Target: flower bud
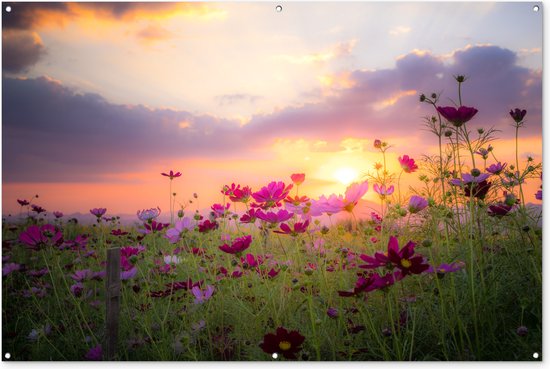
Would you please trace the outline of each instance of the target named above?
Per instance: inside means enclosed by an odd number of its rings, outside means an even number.
[[[484,133],[484,129],[482,128],[480,128],[477,130],[480,135]]]
[[[451,137],[453,133],[451,130],[447,130],[447,132],[446,130],[444,134],[445,136],[446,137]]]
[[[428,239],[426,239],[422,241],[422,246],[425,247],[431,247],[432,245],[432,241]]]
[[[423,94],[421,94],[419,100],[421,101],[419,102],[424,102],[426,100],[426,96]]]
[[[437,98],[437,94],[436,93],[432,93],[431,96],[432,99],[436,99]]]
[[[463,83],[466,79],[467,78],[463,75],[457,75],[456,77],[455,75],[455,80],[460,83]]]
[[[475,168],[471,170],[471,175],[474,177],[479,177],[481,175],[481,171],[479,169]]]

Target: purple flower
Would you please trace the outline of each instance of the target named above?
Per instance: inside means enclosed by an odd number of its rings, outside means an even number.
[[[56,219],[58,219],[62,217],[63,217],[63,213],[59,211],[54,211],[53,214],[54,215]]]
[[[414,214],[419,212],[428,206],[428,201],[422,197],[416,195],[412,195],[409,201],[409,206],[408,208],[410,213]]]
[[[392,185],[387,188],[386,189],[386,185],[383,185],[379,186],[378,184],[374,184],[373,186],[373,190],[378,194],[379,194],[381,198],[385,198],[385,197],[390,195],[393,194],[394,190],[394,186]]]
[[[490,205],[488,209],[488,215],[490,216],[494,216],[501,217],[506,216],[511,210],[512,208],[513,207],[502,202],[500,202],[493,205]]]
[[[521,110],[517,108],[513,109],[515,110],[510,110],[509,115],[513,118],[516,123],[518,123],[522,122],[527,112],[525,109]]]
[[[478,111],[478,110],[472,107],[461,106],[457,109],[454,107],[437,107],[437,111],[447,120],[452,123],[456,127],[461,127],[465,123],[472,119]]]
[[[120,274],[120,279],[122,280],[126,280],[131,279],[135,277],[137,273],[137,267],[133,267],[127,270],[122,270]]]
[[[205,291],[201,290],[198,286],[193,287],[191,291],[195,297],[195,299],[194,303],[197,304],[201,304],[205,302],[209,299],[210,299],[213,294],[214,290],[214,287],[210,285],[207,285]]]
[[[6,276],[15,271],[19,271],[21,269],[21,265],[16,263],[6,263],[8,264],[4,264],[2,268],[2,275],[5,276]]]
[[[176,221],[174,228],[167,229],[165,236],[171,244],[177,243],[180,239],[182,232],[192,231],[194,228],[194,226],[191,219],[185,216],[182,220]]]
[[[535,197],[537,200],[541,200],[542,202],[542,190],[538,190],[536,194],[535,193]]]
[[[70,277],[77,282],[81,282],[85,280],[90,278],[92,274],[91,270],[87,269],[82,270],[74,271],[76,272],[72,275]]]
[[[141,210],[141,211],[137,210],[137,217],[143,222],[147,222],[151,221],[156,218],[161,214],[161,210],[158,206],[157,208],[153,208]]]
[[[329,307],[327,310],[327,314],[330,318],[334,318],[333,319],[338,317],[338,311],[337,309],[333,307]]]
[[[231,246],[224,244],[218,248],[220,249],[220,250],[226,253],[233,254],[239,254],[245,250],[249,248],[252,241],[251,235],[247,235],[247,236],[235,239]]]
[[[41,246],[50,246],[60,244],[62,241],[62,234],[55,226],[48,224],[39,227],[35,225],[29,227],[23,232],[19,236],[19,240],[26,245],[29,249],[36,250],[40,249]]]
[[[90,209],[90,213],[95,216],[99,219],[100,218],[106,213],[107,209],[105,208],[92,208],[94,209]]]
[[[100,344],[95,347],[91,348],[87,353],[84,358],[87,360],[94,361],[101,361],[102,359],[102,348],[101,344]]]
[[[227,203],[225,207],[223,205],[219,204],[213,204],[211,207],[212,210],[217,218],[223,218],[226,214],[231,205],[230,203]]]
[[[288,211],[283,209],[279,209],[277,213],[273,212],[269,212],[265,213],[260,210],[257,210],[255,214],[257,218],[266,221],[266,222],[275,224],[283,222],[288,220],[293,217],[294,213],[289,213]]]
[[[74,284],[70,287],[70,291],[77,297],[79,297],[81,296],[84,289],[84,285],[80,282]]]
[[[486,168],[487,172],[492,173],[490,174],[498,175],[504,170],[507,165],[507,163],[501,164],[501,162],[497,162],[499,163],[493,164],[490,167]]]

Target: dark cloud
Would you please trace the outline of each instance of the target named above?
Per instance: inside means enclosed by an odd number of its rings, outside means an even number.
[[[41,57],[45,54],[45,48],[39,36],[35,32],[21,31],[4,31],[2,34],[2,67],[4,71],[16,73],[26,71],[30,67],[37,63]]]
[[[14,29],[25,30],[34,29],[43,17],[48,14],[50,15],[59,14],[71,14],[67,3],[53,2],[19,2],[17,3],[2,3],[3,7],[11,6],[12,10],[10,13],[2,11],[2,25],[3,29]]]
[[[421,132],[422,117],[435,113],[429,106],[418,101],[419,93],[443,92],[441,105],[450,105],[448,98],[457,99],[457,88],[452,75],[465,74],[470,77],[463,86],[464,103],[479,109],[479,113],[468,125],[473,128],[494,126],[502,130],[501,137],[513,137],[508,111],[515,106],[528,109],[528,123],[521,135],[541,136],[542,126],[542,82],[540,73],[518,66],[514,54],[508,50],[492,46],[466,48],[456,53],[450,63],[428,53],[413,53],[398,60],[394,68],[376,71],[356,71],[350,75],[355,86],[324,98],[321,102],[286,108],[267,115],[254,116],[244,127],[235,121],[171,110],[112,104],[98,95],[77,93],[50,79],[3,79],[3,181],[88,181],[100,178],[104,174],[137,170],[150,163],[161,163],[169,158],[202,157],[244,158],[259,155],[278,138],[326,140],[330,142],[350,137],[361,138],[421,137],[421,146],[406,148],[420,152],[435,142],[435,138]],[[227,101],[247,99],[246,95],[237,94]]]

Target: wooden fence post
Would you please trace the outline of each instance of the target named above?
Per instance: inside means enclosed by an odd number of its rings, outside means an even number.
[[[114,360],[117,347],[119,321],[120,299],[120,289],[121,285],[120,280],[120,248],[111,248],[107,250],[106,291],[106,324],[105,347],[105,360]]]

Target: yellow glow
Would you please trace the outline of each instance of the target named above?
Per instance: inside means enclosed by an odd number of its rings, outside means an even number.
[[[340,182],[345,185],[348,185],[358,178],[359,174],[356,169],[350,168],[339,168],[333,174],[334,178]]]

